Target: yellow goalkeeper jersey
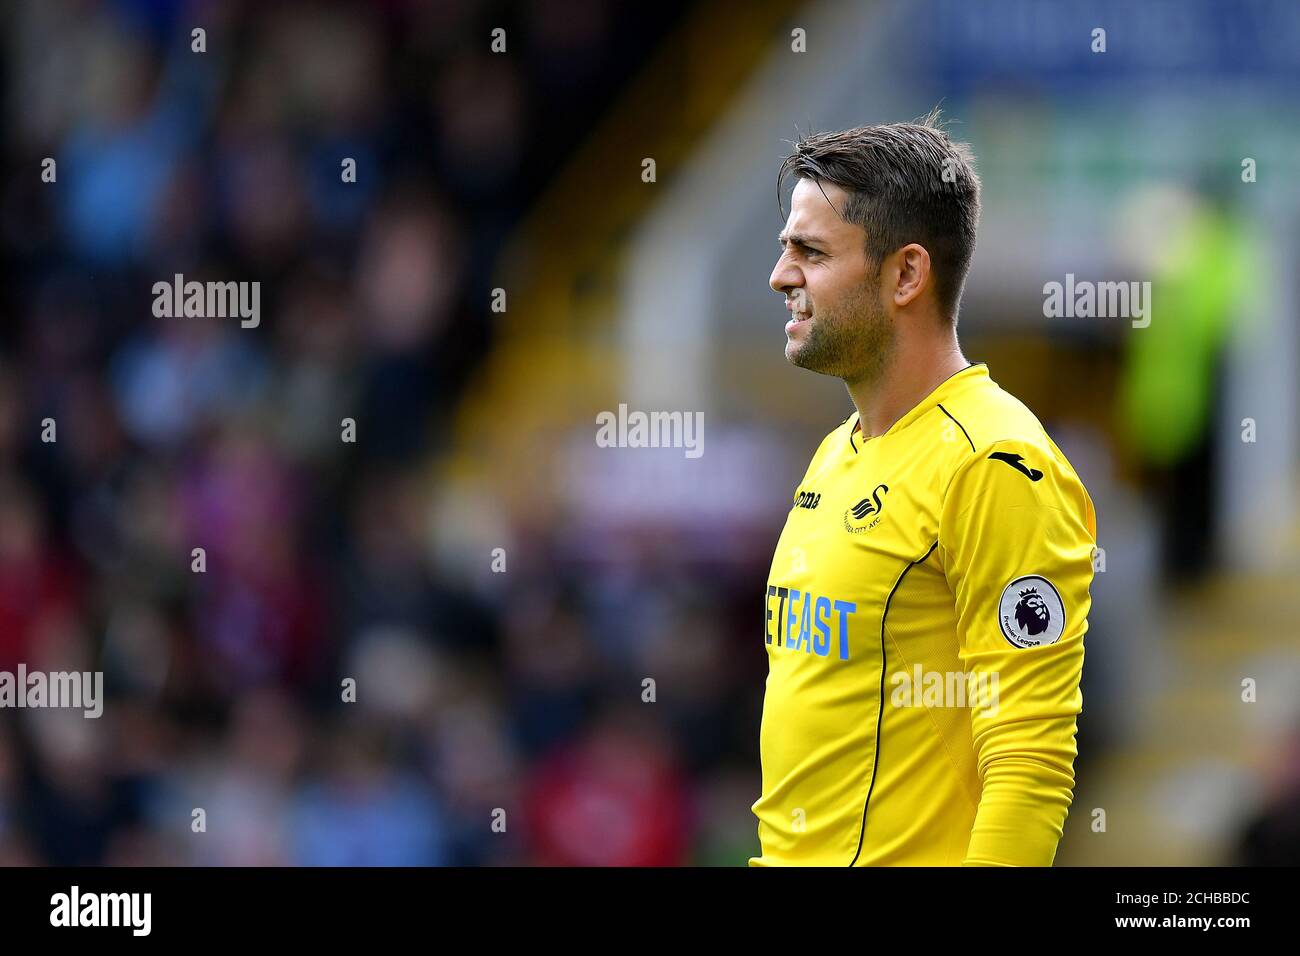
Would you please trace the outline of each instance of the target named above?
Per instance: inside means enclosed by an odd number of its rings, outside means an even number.
[[[772,562],[765,603],[765,640],[769,666],[761,724],[762,794],[753,805],[762,852],[749,865],[1052,865],[1072,796],[1080,683],[1096,541],[1095,508],[1076,473],[1031,411],[992,380],[980,362],[953,374],[880,436],[864,439],[854,413],[822,441],[797,489]]]

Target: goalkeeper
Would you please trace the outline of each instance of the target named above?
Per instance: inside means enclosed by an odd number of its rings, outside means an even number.
[[[804,137],[781,167],[779,181],[796,180],[770,286],[787,300],[786,357],[794,366],[843,379],[856,411],[822,440],[797,488],[772,561],[765,602],[765,646],[769,663],[760,734],[762,793],[753,806],[762,850],[750,865],[1051,865],[1070,805],[1096,524],[1092,503],[1077,474],[1028,408],[993,382],[987,366],[966,360],[955,336],[959,302],[975,243],[980,189],[967,146],[953,142],[930,117],[917,123],[874,126]]]

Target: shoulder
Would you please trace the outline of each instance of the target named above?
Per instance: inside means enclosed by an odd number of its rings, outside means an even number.
[[[971,498],[990,491],[1011,501],[1090,512],[1092,507],[1085,488],[1070,462],[1055,444],[1038,418],[1022,401],[990,380],[976,388],[968,389],[941,404],[942,413],[962,432],[958,453],[947,456],[944,484],[945,509],[954,504],[964,506]]]
[[[827,468],[833,465],[837,458],[852,455],[856,450],[852,448],[850,433],[856,422],[855,416],[851,414],[841,422],[821,439],[808,462],[792,497],[805,485],[813,480]]]
[[[1040,421],[1024,403],[989,378],[950,397],[939,404],[940,411],[960,432],[965,441],[967,458],[987,449],[1005,442],[1020,442],[1033,444],[1046,450],[1051,443]],[[966,459],[957,455],[955,461],[961,465]]]
[[[813,455],[812,461],[816,462],[830,453],[837,452],[853,452],[857,450],[854,446],[857,417],[855,412],[852,412],[824,436]]]

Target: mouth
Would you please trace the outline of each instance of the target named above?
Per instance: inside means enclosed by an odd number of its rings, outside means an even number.
[[[785,325],[785,332],[790,333],[808,324],[811,320],[811,314],[803,312],[793,312],[791,318]]]
[[[791,317],[785,326],[786,333],[789,333],[807,324],[811,319],[811,312],[802,310],[795,309],[793,300],[787,300],[786,305],[787,310],[791,313]]]

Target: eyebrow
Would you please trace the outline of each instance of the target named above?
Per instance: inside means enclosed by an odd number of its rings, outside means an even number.
[[[782,232],[777,237],[779,243],[784,246],[788,240],[795,245],[805,247],[812,245],[824,245],[825,241],[820,237],[797,233],[792,233],[788,236]]]

